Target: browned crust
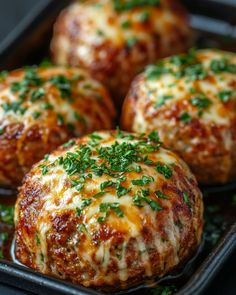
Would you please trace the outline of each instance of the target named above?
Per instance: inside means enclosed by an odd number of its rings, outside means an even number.
[[[68,129],[66,123],[58,124],[57,113],[53,110],[44,110],[42,118],[35,119],[33,124],[28,127],[27,123],[22,122],[20,117],[12,122],[7,119],[7,114],[4,114],[2,119],[0,119],[0,125],[4,125],[4,132],[0,136],[0,185],[17,187],[20,183],[26,172],[28,172],[34,163],[42,159],[45,154],[49,153],[62,144],[66,142],[73,137],[82,135],[100,129],[112,129],[114,123],[115,111],[111,100],[109,94],[105,88],[100,84],[96,93],[99,97],[91,95],[86,96],[80,93],[76,88],[76,82],[72,90],[72,95],[74,100],[71,106],[70,112],[77,112],[83,116],[86,115],[90,119],[89,123],[85,124],[81,121],[74,121],[75,130]],[[39,74],[48,79],[53,76],[63,73],[66,77],[70,77],[78,70],[70,68],[60,69],[56,68],[38,69]],[[0,84],[0,91],[9,89],[12,82],[21,81],[25,71],[20,69],[9,73],[8,77]],[[54,87],[45,88],[47,97],[51,97],[55,105],[63,100],[60,95],[59,91]],[[0,99],[0,107],[6,98],[3,95]],[[16,100],[18,99],[16,94],[14,98]],[[25,100],[29,100],[28,96]]]
[[[89,246],[97,249],[101,243],[111,240],[111,246],[109,250],[113,256],[130,233],[121,229],[115,229],[108,223],[104,223],[97,232],[91,232],[93,245],[88,245],[86,236],[77,230],[77,226],[81,221],[74,210],[63,210],[51,213],[47,221],[50,225],[50,230],[46,233],[47,251],[47,274],[54,275],[53,270],[56,266],[57,276],[75,283],[111,291],[139,284],[147,279],[147,275],[137,247],[135,238],[129,239],[125,258],[128,271],[128,281],[122,282],[118,275],[118,265],[115,259],[110,261],[104,276],[114,275],[109,285],[105,284],[105,278],[101,277],[94,282],[96,272],[92,265],[79,254],[89,250]],[[203,205],[201,195],[195,178],[189,171],[186,165],[180,160],[181,165],[173,165],[173,176],[171,180],[155,183],[165,194],[173,196],[167,201],[159,200],[163,209],[155,215],[157,220],[155,231],[167,245],[165,251],[160,252],[155,249],[151,220],[147,216],[143,223],[140,233],[147,248],[153,276],[162,276],[169,272],[190,257],[200,243],[203,224]],[[36,167],[28,174],[20,191],[16,206],[16,257],[27,266],[37,269],[35,262],[35,253],[38,247],[35,236],[36,232],[35,225],[43,215],[42,208],[49,188],[41,186],[39,177]],[[167,217],[168,211],[172,211],[174,224],[179,226],[178,250],[169,242],[166,227],[168,222]],[[188,193],[192,205],[190,209],[183,200],[182,190]],[[96,262],[96,256],[91,256],[92,261],[99,271],[101,266]],[[60,148],[54,153],[58,156],[68,149]],[[76,139],[77,144],[87,142],[88,138]],[[78,236],[79,243],[75,246],[71,240]],[[174,261],[177,256],[178,262]]]
[[[166,106],[165,105],[158,109],[153,107],[153,103],[148,96],[140,92],[140,86],[144,83],[146,83],[144,73],[135,78],[132,84],[124,102],[120,122],[123,130],[139,132],[133,125],[139,109],[141,104],[143,119],[147,125],[145,132],[149,133],[154,130],[158,130],[162,140],[166,146],[179,154],[188,164],[200,183],[209,185],[222,184],[236,180],[235,164],[236,136],[236,115],[234,111],[236,106],[235,100],[230,100],[222,106],[222,113],[230,118],[230,125],[228,126],[216,123],[207,124],[200,118],[194,118],[190,123],[186,124],[182,123],[180,119],[180,115],[186,108],[189,104],[189,94],[177,102]],[[224,136],[230,137],[233,142],[229,151],[226,145]],[[207,77],[208,82],[214,84],[216,80],[212,77]],[[198,143],[192,144],[192,138],[198,139]],[[175,122],[174,126],[169,121]],[[191,115],[191,107],[189,111]],[[171,138],[168,136],[172,134]]]
[[[138,33],[142,32],[149,35],[149,42],[139,40],[131,49],[125,44],[118,46],[112,41],[105,38],[104,41],[98,44],[92,40],[90,44],[81,39],[80,35],[86,25],[93,21],[89,19],[87,24],[84,23],[79,16],[72,13],[69,7],[61,13],[56,22],[54,28],[54,33],[51,45],[53,61],[60,64],[81,65],[88,69],[93,76],[108,86],[118,106],[120,106],[127,92],[132,79],[147,65],[155,61],[159,58],[186,51],[190,44],[190,31],[188,28],[188,16],[186,10],[176,1],[169,0],[163,2],[161,7],[154,7],[149,9],[153,14],[153,20],[142,23],[135,23],[133,29]],[[159,32],[155,28],[155,24],[165,10],[177,17],[176,21],[179,25],[167,22]],[[77,55],[77,50],[82,43],[91,52],[93,61],[89,62],[87,57],[81,58]],[[110,7],[106,12],[111,14],[109,20],[112,25],[118,21],[119,13],[110,12]],[[59,41],[60,37],[65,37],[69,43],[69,47],[68,51],[64,51]],[[65,58],[63,61],[59,57],[63,51]],[[90,1],[92,3],[83,5],[95,5],[97,1]],[[169,40],[164,45],[163,36]],[[97,29],[95,26],[93,34],[96,36]],[[145,9],[135,9],[135,11],[145,11]],[[104,13],[104,10],[98,10],[98,13]],[[81,6],[81,13],[83,13],[83,7]]]

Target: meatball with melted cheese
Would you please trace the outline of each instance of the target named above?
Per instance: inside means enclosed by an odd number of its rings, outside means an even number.
[[[145,72],[137,77],[132,85],[123,107],[122,124],[124,129],[144,133],[157,129],[164,144],[174,150],[187,162],[199,181],[204,184],[222,184],[236,179],[236,172],[235,168],[236,162],[236,54],[215,50],[202,50],[197,52],[191,51],[186,55],[173,56],[147,68]]]
[[[99,80],[109,87],[117,103],[120,104],[127,92],[131,82],[135,75],[139,73],[148,64],[153,62],[157,59],[188,50],[190,31],[186,12],[178,2],[174,0],[148,1],[140,1],[135,1],[91,0],[80,3],[76,2],[63,11],[59,17],[55,25],[53,38],[51,47],[54,61],[59,64],[81,65],[86,68]]]
[[[0,84],[0,185],[16,187],[21,181],[25,173],[29,171],[33,164],[41,160],[43,156],[70,139],[71,137],[83,135],[101,129],[111,129],[114,115],[113,106],[109,95],[105,88],[98,82],[91,78],[86,71],[81,69],[57,67],[43,68],[32,67],[18,70],[9,73],[3,72]]]
[[[147,137],[116,131],[106,131],[92,134],[69,143],[55,151],[47,158],[36,164],[26,177],[18,197],[15,212],[16,238],[16,258],[22,263],[42,273],[62,278],[87,287],[120,289],[139,284],[148,278],[164,276],[191,256],[199,244],[201,239],[203,221],[202,217],[203,209],[202,197],[195,178],[185,163],[174,153],[161,147],[157,132],[152,133]]]

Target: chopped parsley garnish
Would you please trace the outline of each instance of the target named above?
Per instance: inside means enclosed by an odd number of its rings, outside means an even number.
[[[93,194],[93,198],[99,198],[108,192],[106,191],[101,191],[99,192],[94,195]]]
[[[95,133],[93,133],[90,135],[88,136],[93,140],[101,140],[102,138],[100,135],[94,132]]]
[[[212,103],[204,94],[199,94],[199,95],[194,97],[194,98],[191,99],[191,104],[198,107],[200,109],[204,109],[209,107]]]
[[[5,70],[4,70],[0,72],[0,80],[4,79],[8,76],[9,72]]]
[[[36,119],[40,117],[41,115],[41,113],[39,112],[33,112],[32,115],[33,118]]]
[[[190,202],[189,196],[187,192],[183,192],[183,197],[184,201],[188,206],[190,209],[192,207],[191,200]]]
[[[76,113],[75,111],[74,116],[77,121],[83,122],[81,123],[86,124],[86,121],[84,117],[82,116],[77,112]]]
[[[178,79],[184,77],[186,78],[186,84],[190,81],[201,80],[205,79],[207,76],[212,75],[212,73],[217,74],[225,72],[236,74],[236,64],[231,64],[229,60],[225,58],[212,60],[209,65],[204,65],[202,60],[198,59],[197,52],[194,50],[190,50],[187,54],[183,54],[174,56],[168,59],[160,61],[156,64],[148,66],[146,69],[145,74],[148,80],[152,80],[157,79],[161,76],[166,74],[170,74],[174,76]]]
[[[62,75],[58,75],[50,79],[51,84],[55,85],[57,87],[61,94],[62,98],[66,98],[71,97],[71,84],[70,80],[66,78],[66,77]]]
[[[125,195],[131,191],[131,189],[128,189],[122,186],[120,182],[124,181],[126,178],[122,179],[120,179],[116,182],[112,181],[106,181],[100,184],[100,188],[102,191],[103,192],[105,188],[110,187],[115,187],[116,189],[117,194],[118,198],[119,198]]]
[[[43,88],[39,88],[34,90],[33,89],[31,96],[31,101],[34,102],[39,99],[43,97],[44,97],[45,93],[45,90]]]
[[[170,57],[170,62],[176,66],[184,66],[193,64],[197,62],[196,56],[196,52],[195,49],[190,49],[188,53],[187,54],[183,54],[177,55]]]
[[[121,26],[123,29],[127,29],[130,28],[131,24],[127,19],[125,22],[124,20],[121,24]]]
[[[188,112],[183,112],[180,116],[180,120],[185,123],[190,123],[192,121],[192,117],[190,116]]]
[[[147,77],[148,80],[153,80],[157,79],[161,76],[165,74],[169,74],[173,73],[172,69],[168,68],[163,65],[163,62],[159,62],[158,64],[153,65],[149,65],[146,69],[145,73]]]
[[[87,83],[83,85],[83,88],[86,89],[92,89],[92,84],[88,83]]]
[[[97,220],[98,222],[102,222],[106,221],[106,220],[109,215],[111,211],[115,212],[116,215],[121,218],[124,217],[124,214],[120,207],[120,204],[116,202],[112,203],[101,203],[99,206],[99,212],[104,214],[103,215],[103,216],[98,217]]]
[[[39,66],[43,68],[48,68],[53,66],[53,64],[48,58],[44,58],[40,63]]]
[[[137,42],[137,38],[135,37],[129,37],[126,42],[127,46],[129,47],[133,47]]]
[[[227,58],[223,58],[221,59],[215,59],[211,61],[210,67],[211,71],[217,74],[221,73],[222,72],[226,72],[236,74],[236,64],[230,64],[229,60],[225,59]]]
[[[93,146],[91,147],[96,147],[99,143],[99,141],[103,138],[101,137],[96,133],[95,132],[90,135],[88,136],[91,138],[91,142],[90,140],[89,145]]]
[[[73,140],[69,140],[67,143],[63,144],[64,149],[65,148],[68,148],[74,145],[75,143],[75,141]]]
[[[163,96],[159,96],[157,100],[155,105],[157,106],[155,107],[160,107],[164,104],[165,104],[166,101],[171,99],[174,97],[171,95],[161,95]]]
[[[147,190],[142,190],[138,192],[137,192],[133,198],[133,202],[135,206],[140,207],[140,208],[144,206],[145,203],[149,205],[153,211],[159,211],[163,208],[160,205],[160,204],[148,197],[149,195],[149,191]]]
[[[12,82],[10,85],[10,91],[17,96],[18,100],[11,102],[4,102],[1,106],[5,112],[13,112],[17,114],[24,115],[27,110],[28,106],[28,102],[35,103],[40,102],[38,109],[32,113],[32,117],[35,119],[39,118],[41,113],[39,111],[40,109],[45,110],[53,109],[53,105],[47,101],[47,95],[46,91],[44,87],[46,83],[51,84],[57,87],[60,92],[61,98],[69,98],[71,101],[71,93],[72,95],[71,85],[75,78],[77,79],[78,77],[74,77],[69,79],[62,75],[54,76],[48,79],[44,79],[39,76],[38,70],[39,69],[35,66],[25,68],[25,73],[21,80]],[[59,117],[59,125],[62,120]]]
[[[115,183],[111,181],[106,181],[100,184],[100,189],[103,190],[108,187],[110,187],[114,185]]]
[[[102,30],[98,29],[96,33],[97,33],[98,36],[104,36],[104,32]]]
[[[61,166],[67,174],[70,185],[82,195],[81,190],[86,188],[86,180],[93,177],[93,174],[100,177],[105,174],[107,180],[100,183],[100,191],[92,195],[92,199],[101,197],[110,191],[116,192],[117,199],[129,194],[135,187],[128,187],[125,183],[128,177],[124,174],[133,172],[138,173],[142,172],[141,164],[152,166],[154,170],[157,164],[148,157],[148,154],[159,150],[161,144],[157,131],[150,132],[148,139],[142,135],[136,138],[134,136],[118,130],[114,138],[114,142],[110,145],[103,144],[99,145],[99,143],[103,138],[100,134],[94,133],[88,136],[92,140],[89,140],[87,145],[83,144],[76,146],[73,150],[67,151],[65,155],[59,157],[47,167],[55,163]],[[142,187],[147,185],[154,181],[153,177],[149,175],[141,175],[135,179],[131,180],[132,185],[139,187],[141,193],[135,196],[134,202],[141,205],[148,204],[153,210],[157,211],[161,209],[158,203],[148,197],[149,193],[148,189],[142,189]],[[114,203],[107,203],[101,207],[99,213],[105,213],[98,217],[99,222],[105,221],[110,211],[114,211],[119,217],[124,213],[120,210],[119,203]],[[172,173],[169,167],[159,163],[157,168],[167,177],[171,177]],[[80,215],[84,207],[90,205],[90,201],[85,200],[81,206],[76,210]],[[63,146],[68,147],[76,142],[72,141]],[[128,137],[129,141],[121,139]],[[42,167],[46,172],[48,168]],[[120,138],[120,143],[115,139]]]
[[[223,102],[225,103],[228,102],[233,93],[233,91],[231,90],[225,90],[218,93],[218,95],[219,99]]]
[[[71,123],[67,123],[67,129],[72,132],[75,130],[75,125]]]
[[[180,73],[180,76],[182,76],[182,74],[188,78],[188,79],[193,81],[196,80],[202,80],[207,76],[207,72],[203,67],[201,64],[196,64],[194,65],[193,65],[186,67],[182,73]],[[179,72],[178,74],[177,72],[177,78],[178,76]]]
[[[99,3],[95,3],[93,6],[94,8],[99,9],[103,7],[103,4]]]
[[[170,179],[172,176],[173,175],[172,170],[169,165],[161,163],[162,162],[158,162],[156,168],[157,172],[158,172],[163,175],[166,179]]]
[[[137,7],[148,6],[159,6],[160,4],[160,0],[112,0],[114,10],[118,11],[116,12],[128,11],[126,10],[131,10]]]
[[[198,115],[201,116],[203,112],[203,110],[208,108],[212,103],[210,99],[209,99],[202,93],[192,98],[190,101],[192,105],[197,107],[199,111],[198,110]]]
[[[44,156],[44,160],[47,161],[48,160],[50,155],[48,154],[47,154]]]
[[[53,105],[49,103],[45,102],[41,104],[40,103],[40,107],[42,110],[46,110],[53,109]]]
[[[164,199],[169,199],[169,197],[159,190],[158,189],[155,193],[159,198]]]
[[[141,179],[131,180],[133,181],[131,181],[133,185],[142,186],[146,185],[154,181],[154,178],[152,176],[144,175],[143,175]]]
[[[85,183],[86,178],[83,176],[81,178],[77,179],[73,179],[69,182],[71,182],[71,187],[75,188],[79,193],[83,188]]]
[[[41,171],[42,171],[42,175],[46,175],[49,171],[49,167],[45,165],[40,165]]]
[[[92,199],[88,199],[90,198],[86,199],[83,199],[82,202],[81,206],[76,208],[76,212],[79,217],[82,213],[83,209],[87,207],[92,203]]]
[[[4,103],[1,105],[4,111],[7,112],[13,111],[15,113],[23,115],[25,113],[26,109],[26,108],[22,106],[23,101],[14,101],[10,103]]]
[[[149,20],[150,16],[150,12],[146,11],[142,12],[139,16],[139,21],[143,23],[147,22]]]
[[[20,100],[24,99],[29,92],[30,92],[30,88],[28,87],[38,87],[42,85],[43,84],[43,80],[40,78],[39,78],[36,67],[28,67],[30,68],[26,68],[26,70],[24,78],[19,82],[13,82],[11,85],[11,91],[14,93],[18,93]]]
[[[39,246],[41,243],[40,239],[37,233],[36,233],[35,237],[36,241],[36,244]]]
[[[158,132],[159,131],[155,131],[151,132],[148,136],[149,140],[150,140],[156,143],[160,143],[160,138]]]
[[[197,90],[195,89],[197,88],[191,87],[190,86],[189,92],[192,94],[196,93]]]
[[[117,193],[118,198],[119,198],[127,194],[132,190],[130,189],[128,189],[124,187],[120,184],[119,183],[116,187]]]
[[[122,132],[119,128],[119,127],[116,128],[117,132],[117,138],[125,139],[129,140],[133,140],[134,139],[134,135],[124,132]]]
[[[58,113],[57,116],[57,122],[59,126],[60,126],[64,124],[64,119],[63,115]]]
[[[77,227],[80,232],[87,232],[87,231],[86,227],[84,223],[82,223],[77,226],[79,227]]]
[[[40,253],[40,258],[42,264],[44,261],[44,257],[43,253]]]

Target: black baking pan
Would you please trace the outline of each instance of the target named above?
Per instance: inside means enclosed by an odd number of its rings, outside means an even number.
[[[161,279],[130,289],[119,292],[116,294],[163,294],[169,294],[174,293],[180,295],[198,295],[203,291],[236,248],[236,183],[222,186],[202,188],[204,194],[205,208],[205,227],[203,240],[196,254],[184,265],[176,271]],[[28,64],[37,64],[49,55],[49,41],[51,36],[53,23],[60,10],[72,1],[66,0],[38,1],[36,6],[14,31],[0,44],[0,69],[8,70]],[[194,32],[194,40],[198,47],[216,47],[229,50],[236,51],[236,5],[235,1],[206,0],[192,1],[182,0],[191,13],[190,19]],[[18,288],[38,294],[72,294],[76,295],[83,294],[103,294],[102,292],[89,289],[43,275],[17,263],[6,246],[4,259],[0,260],[0,281]],[[15,200],[15,194],[7,189],[0,189],[0,206],[10,209]],[[9,238],[6,243],[8,247],[13,237],[14,230],[12,224],[4,225],[0,222],[0,233],[2,227],[7,226],[9,233]],[[15,249],[11,248],[12,254]],[[0,220],[1,222],[1,209],[0,211]]]

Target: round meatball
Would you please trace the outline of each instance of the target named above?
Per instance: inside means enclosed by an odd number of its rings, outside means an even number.
[[[179,154],[190,166],[200,183],[209,185],[225,183],[236,179],[236,54],[215,50],[202,50],[197,52],[191,51],[186,55],[173,56],[147,68],[145,72],[138,76],[134,81],[128,94],[123,107],[122,122],[124,129],[142,133],[159,130],[160,137],[164,144]]]
[[[200,243],[203,223],[202,215],[203,211],[202,195],[198,188],[196,180],[185,163],[176,154],[161,147],[157,133],[153,132],[147,137],[116,131],[106,131],[92,134],[74,141],[52,153],[48,158],[35,165],[26,177],[18,197],[15,212],[16,238],[16,257],[22,263],[40,272],[62,278],[89,287],[111,288],[115,289],[126,288],[153,277],[162,277],[190,257]]]
[[[41,160],[43,156],[70,139],[71,137],[83,135],[99,129],[111,129],[113,125],[114,111],[112,103],[109,95],[105,88],[98,82],[92,79],[85,70],[72,68],[55,67],[45,68],[30,67],[18,70],[9,73],[5,72],[2,73],[0,83],[0,185],[16,187],[21,181],[25,173],[29,171],[33,164]]]
[[[149,4],[144,5],[134,1],[131,3],[119,1],[105,0],[92,0],[81,3],[76,2],[63,11],[56,22],[54,30],[54,35],[51,46],[54,61],[59,64],[81,65],[89,69],[92,74],[99,80],[109,87],[117,103],[120,104],[127,93],[129,87],[132,80],[136,74],[143,70],[144,66],[160,58],[185,51],[189,44],[190,31],[186,12],[178,2],[173,0],[152,1],[153,5]]]

